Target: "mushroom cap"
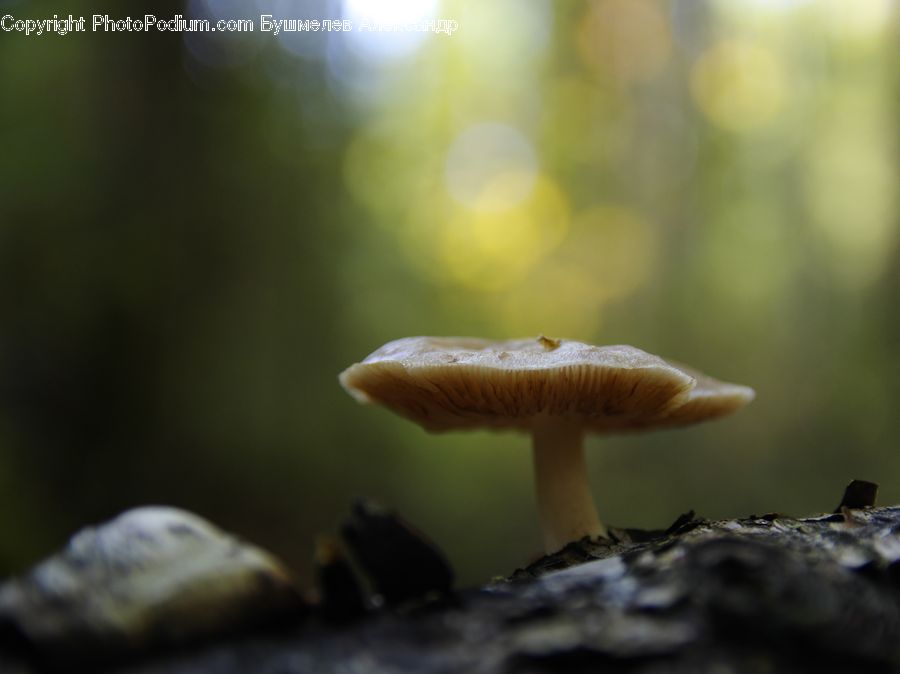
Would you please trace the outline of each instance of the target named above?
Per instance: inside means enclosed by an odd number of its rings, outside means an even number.
[[[717,380],[690,367],[674,361],[667,361],[671,364],[695,379],[696,383],[689,393],[687,401],[682,405],[670,411],[664,418],[657,420],[654,425],[663,426],[680,426],[713,419],[733,413],[753,401],[755,397],[755,391],[749,387]]]
[[[570,340],[555,340],[544,337],[501,341],[462,337],[411,337],[389,342],[339,375],[342,386],[360,402],[382,404],[433,432],[465,428],[509,428],[529,430],[537,417],[546,415],[581,420],[586,430],[601,432],[687,424],[731,412],[753,398],[752,388],[723,383],[628,345],[596,346]]]

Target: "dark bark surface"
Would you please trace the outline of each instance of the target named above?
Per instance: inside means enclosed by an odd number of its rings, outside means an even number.
[[[378,610],[350,623],[335,624],[311,617],[262,632],[189,647],[119,664],[111,670],[123,674],[225,674],[356,673],[633,672],[653,674],[692,672],[900,672],[900,506],[841,510],[838,514],[801,519],[771,515],[713,522],[683,516],[665,533],[613,529],[614,539],[606,542],[582,541],[515,573],[509,580],[411,606]],[[17,670],[10,659],[4,671],[33,672],[24,664]]]

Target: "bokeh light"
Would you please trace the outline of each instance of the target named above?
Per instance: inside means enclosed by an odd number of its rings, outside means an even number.
[[[342,17],[350,21],[355,29],[346,34],[349,47],[362,57],[374,59],[393,59],[408,56],[421,47],[429,35],[427,31],[403,30],[403,26],[435,19],[439,8],[439,0],[343,0]]]
[[[897,9],[895,0],[864,0],[855,3],[849,4],[840,0],[822,0],[821,4],[825,21],[831,31],[838,37],[843,39],[857,41],[870,39],[887,30]]]
[[[509,202],[509,195],[519,188],[520,178],[514,174],[509,177],[514,182],[510,187],[502,177],[489,183],[471,208],[459,208],[445,221],[439,242],[441,263],[448,277],[468,287],[490,290],[505,288],[522,279],[538,261],[552,251],[564,239],[568,226],[569,209],[565,196],[554,182],[545,177],[538,177],[528,199]],[[507,207],[498,211],[497,204],[508,203]]]
[[[698,107],[714,123],[729,130],[742,131],[750,130],[768,124],[782,107],[786,93],[785,77],[780,63],[771,51],[760,45],[741,41],[725,41],[714,46],[700,56],[693,68],[691,76],[691,89]]]
[[[496,211],[511,208],[527,197],[533,187],[537,171],[537,162],[532,146],[523,135],[507,125],[490,123],[474,125],[462,132],[454,141],[448,153],[446,163],[446,182],[448,191],[459,203],[479,211]]]
[[[453,47],[459,59],[452,67],[458,70],[458,75],[472,82],[472,89],[456,92],[464,96],[482,93],[481,85],[500,92],[529,82],[534,76],[534,68],[544,55],[550,43],[554,21],[554,10],[552,0],[535,0],[525,3],[514,0],[496,0],[490,3],[457,2],[447,7],[458,17],[461,29],[454,37]]]
[[[652,0],[592,0],[579,28],[578,44],[585,63],[599,72],[626,82],[649,80],[658,74],[665,65],[670,55],[671,47],[668,25],[658,4]]]

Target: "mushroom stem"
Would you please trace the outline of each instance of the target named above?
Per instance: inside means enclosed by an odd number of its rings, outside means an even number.
[[[544,415],[536,418],[532,426],[533,457],[538,511],[544,539],[545,550],[548,554],[557,551],[569,543],[587,536],[594,537],[607,535],[606,527],[599,521],[587,479],[587,470],[583,442],[584,430],[578,421]]]

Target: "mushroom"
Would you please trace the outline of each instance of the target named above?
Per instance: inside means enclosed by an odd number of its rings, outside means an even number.
[[[588,484],[583,441],[586,432],[606,433],[636,429],[684,425],[728,414],[753,400],[754,391],[747,387],[721,382],[630,346],[595,346],[571,340],[543,338],[500,341],[458,337],[411,337],[390,342],[340,374],[340,383],[359,402],[382,404],[432,432],[479,428],[512,429],[531,432],[537,504],[546,552],[551,553],[582,537],[607,536],[607,530],[598,517]]]
[[[193,513],[167,506],[146,506],[126,511],[111,521],[78,531],[65,548],[21,576],[0,585],[0,633],[9,632],[10,644],[36,652],[52,671],[95,671],[93,665],[131,653],[231,633],[302,613],[305,605],[282,563],[260,548],[237,539]]]

